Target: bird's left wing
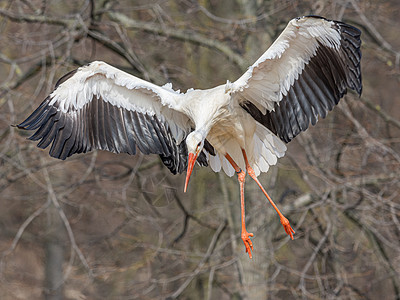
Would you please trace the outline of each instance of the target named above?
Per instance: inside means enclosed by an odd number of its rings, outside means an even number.
[[[49,153],[53,157],[64,159],[76,153],[84,153],[94,149],[108,150],[117,153],[135,154],[137,148],[145,154],[159,154],[163,162],[174,174],[185,170],[187,163],[187,149],[184,139],[191,130],[192,126],[191,122],[185,114],[179,111],[179,102],[182,96],[179,92],[174,91],[168,86],[161,87],[124,72],[105,63],[96,61],[69,73],[60,79],[55,89],[27,119],[17,126],[23,129],[36,131],[29,139],[34,140],[40,140],[38,146],[44,149],[52,143]],[[200,164],[206,164],[204,153],[200,158]]]
[[[319,115],[324,118],[328,112],[337,104],[349,88],[360,94],[362,89],[360,65],[361,55],[360,47],[361,43],[360,37],[361,33],[357,28],[339,21],[333,21],[314,16],[292,19],[282,33],[266,52],[235,82],[229,85],[233,98],[259,122],[268,128],[284,141],[288,142],[301,132],[307,129],[310,122],[313,126],[317,121]]]

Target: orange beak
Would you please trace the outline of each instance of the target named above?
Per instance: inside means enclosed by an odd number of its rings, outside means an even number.
[[[184,188],[184,192],[186,192],[188,184],[191,174],[193,170],[194,165],[197,159],[198,153],[196,153],[196,155],[192,153],[189,153],[188,160],[188,166],[187,171],[185,184]]]

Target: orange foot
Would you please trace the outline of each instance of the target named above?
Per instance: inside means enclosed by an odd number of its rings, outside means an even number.
[[[284,228],[286,233],[290,236],[293,241],[294,237],[293,239],[293,233],[295,233],[295,232],[292,228],[289,223],[289,220],[283,216],[281,216],[281,224],[282,224]]]
[[[250,260],[252,257],[251,251],[253,250],[253,245],[251,239],[250,241],[250,237],[253,237],[253,233],[249,233],[246,231],[242,231],[241,237],[245,245],[246,249],[246,253],[250,254],[249,255]]]

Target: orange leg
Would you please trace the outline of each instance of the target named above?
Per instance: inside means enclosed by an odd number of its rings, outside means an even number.
[[[251,252],[253,249],[253,245],[251,239],[250,241],[250,237],[253,237],[253,233],[248,233],[245,226],[245,213],[244,192],[244,187],[245,177],[246,173],[242,170],[239,167],[229,155],[229,154],[224,155],[233,167],[238,175],[238,179],[240,187],[241,209],[241,220],[242,228],[241,237],[244,243],[246,249],[246,253],[248,253],[250,258],[252,258],[252,254]]]
[[[283,215],[275,204],[262,186],[258,179],[257,178],[253,169],[249,165],[246,153],[244,149],[242,149],[243,156],[245,161],[247,172],[253,179],[258,185],[271,204],[274,208],[278,214],[280,218],[280,221],[284,228],[286,233],[290,236],[293,241],[294,237],[293,239],[293,233],[296,233],[295,232],[290,225],[288,219]]]

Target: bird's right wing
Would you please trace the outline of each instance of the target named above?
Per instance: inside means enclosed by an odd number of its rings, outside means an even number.
[[[179,92],[174,91],[168,86],[161,87],[124,72],[103,62],[94,62],[69,73],[60,79],[55,89],[27,119],[17,126],[23,129],[37,131],[29,138],[34,141],[39,140],[38,147],[45,149],[52,143],[49,154],[54,157],[64,159],[76,153],[84,153],[94,149],[108,150],[117,153],[136,154],[136,147],[145,154],[159,154],[164,163],[174,174],[185,170],[187,163],[187,149],[184,139],[191,130],[192,124],[189,118],[183,113],[179,111],[179,102],[182,96]],[[205,156],[201,155],[199,163],[206,164]]]
[[[328,112],[337,104],[349,88],[360,94],[362,89],[360,64],[361,56],[361,49],[360,30],[343,22],[328,20],[321,17],[310,16],[292,19],[282,33],[266,52],[235,82],[230,84],[233,98],[237,99],[241,106],[247,111],[260,123],[269,129],[287,143],[301,132],[307,129],[310,123],[314,125],[317,121],[318,115],[324,118]]]

